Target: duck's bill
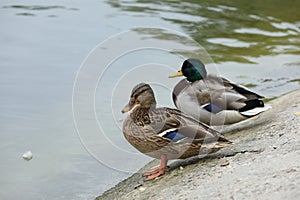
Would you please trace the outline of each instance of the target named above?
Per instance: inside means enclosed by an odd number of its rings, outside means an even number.
[[[178,76],[183,76],[183,74],[181,70],[179,70],[179,71],[170,75],[169,74],[169,78],[180,77]]]
[[[124,113],[128,112],[134,108],[137,104],[137,102],[133,103],[135,104],[128,104],[123,108],[121,112]]]

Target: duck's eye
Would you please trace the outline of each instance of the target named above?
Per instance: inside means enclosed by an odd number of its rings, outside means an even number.
[[[130,102],[129,102],[132,106],[135,102],[135,100],[134,99],[130,99]]]

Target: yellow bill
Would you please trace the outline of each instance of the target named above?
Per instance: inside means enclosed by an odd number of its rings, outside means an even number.
[[[179,70],[179,71],[170,75],[169,74],[169,78],[180,77],[178,76],[183,76],[183,74],[181,70]]]

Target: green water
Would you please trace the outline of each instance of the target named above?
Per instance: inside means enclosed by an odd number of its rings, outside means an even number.
[[[254,1],[163,1],[155,3],[149,1],[106,1],[112,6],[119,9],[123,14],[142,19],[145,18],[145,24],[147,24],[147,17],[157,18],[164,22],[168,22],[179,27],[177,29],[189,35],[196,41],[203,46],[216,64],[221,74],[235,81],[251,87],[258,92],[262,91],[266,97],[273,97],[278,96],[290,90],[289,88],[298,87],[296,83],[299,76],[300,59],[299,61],[300,48],[299,23],[300,16],[298,9],[300,2],[291,0],[283,2],[278,0],[272,1],[271,0],[263,1],[256,0]],[[176,52],[187,57],[199,57],[199,52]],[[157,38],[165,40],[177,40],[167,35],[155,33],[153,35]],[[208,59],[206,63],[210,62]]]
[[[229,61],[245,63],[254,63],[256,62],[246,57],[253,57],[255,58],[263,56],[285,54],[300,55],[299,45],[300,41],[299,36],[299,21],[300,15],[298,11],[300,2],[291,0],[287,1],[274,0],[258,1],[260,0],[248,1],[206,1],[202,2],[196,1],[163,1],[157,4],[150,1],[107,1],[114,7],[116,7],[125,12],[138,13],[142,15],[156,16],[163,20],[179,25],[181,28],[209,51],[215,62],[222,62]],[[296,65],[300,65],[297,61]]]

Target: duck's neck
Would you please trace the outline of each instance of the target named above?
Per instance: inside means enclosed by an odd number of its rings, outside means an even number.
[[[155,106],[157,105],[155,105],[148,107],[144,107],[140,106],[136,107],[132,113],[131,112],[130,116],[136,124],[140,126],[144,126],[145,124],[149,124],[151,123],[149,115],[149,110],[151,109],[155,109]]]
[[[187,80],[192,83],[199,80],[203,79],[204,78],[194,77],[188,77]]]

